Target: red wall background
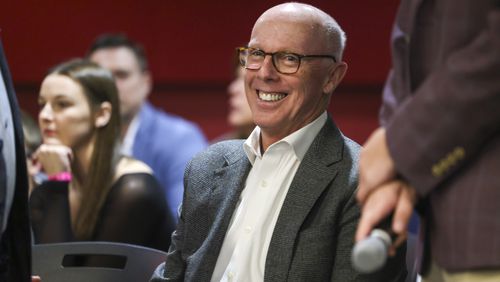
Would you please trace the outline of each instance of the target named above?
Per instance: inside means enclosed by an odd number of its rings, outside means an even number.
[[[127,0],[120,1],[98,0],[74,1],[60,0],[23,0],[19,1],[4,1],[0,10],[0,34],[9,63],[21,107],[33,115],[37,114],[37,94],[40,83],[48,68],[68,59],[83,56],[87,47],[95,37],[104,32],[124,32],[132,38],[143,43],[146,49],[155,81],[154,91],[150,98],[153,104],[198,123],[210,140],[229,129],[225,121],[226,109],[226,86],[232,78],[232,66],[235,47],[243,45],[248,41],[253,23],[264,10],[283,1],[250,1],[228,0],[211,1]],[[389,34],[399,0],[364,1],[360,0],[338,1],[304,1],[317,6],[333,16],[347,33],[347,47],[344,60],[348,63],[349,69],[345,79],[332,100],[330,111],[345,134],[362,143],[377,125],[377,116],[382,85],[390,65],[389,46]]]

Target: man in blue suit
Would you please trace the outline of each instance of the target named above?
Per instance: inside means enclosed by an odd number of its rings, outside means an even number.
[[[6,60],[3,52],[3,48],[0,41],[0,159],[0,232],[1,236],[0,249],[0,281],[25,282],[30,281],[31,263],[30,253],[31,247],[28,207],[28,182],[21,123],[19,110]]]
[[[144,50],[139,44],[120,34],[106,34],[98,38],[91,46],[88,53],[89,59],[108,69],[114,74],[120,98],[120,106],[122,121],[122,152],[146,163],[152,168],[156,177],[165,191],[172,218],[177,219],[177,209],[182,200],[183,190],[183,177],[186,164],[195,154],[206,147],[207,141],[198,127],[193,123],[174,115],[162,111],[153,107],[147,100],[152,88],[152,80]]]

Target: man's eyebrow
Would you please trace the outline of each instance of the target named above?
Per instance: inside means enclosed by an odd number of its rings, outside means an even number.
[[[112,75],[116,77],[116,76],[121,77],[125,77],[131,74],[132,72],[128,70],[117,70],[112,72]]]
[[[121,69],[113,71],[113,73],[124,74],[124,73],[128,73],[131,71],[128,70]]]

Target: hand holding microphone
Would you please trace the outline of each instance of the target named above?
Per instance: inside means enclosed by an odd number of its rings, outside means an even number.
[[[365,273],[371,273],[377,271],[385,265],[388,256],[395,254],[395,248],[405,241],[407,232],[407,228],[416,200],[416,194],[414,189],[401,180],[393,180],[379,186],[364,197],[363,201],[359,201],[362,206],[362,212],[356,235],[356,244],[353,250],[352,257],[353,267],[360,272]],[[381,229],[374,229],[377,225]]]
[[[357,194],[357,199],[362,209],[361,216],[356,233],[356,245],[352,258],[354,267],[360,271],[375,271],[383,266],[387,259],[387,255],[395,255],[395,247],[405,241],[407,228],[416,200],[416,190],[398,177],[395,164],[390,154],[386,136],[385,128],[379,128],[369,138],[361,152],[359,163],[359,184]],[[388,219],[386,230],[391,230],[397,237],[393,242],[389,233],[372,232],[381,222],[392,214],[392,219]],[[364,262],[366,258],[369,262]]]

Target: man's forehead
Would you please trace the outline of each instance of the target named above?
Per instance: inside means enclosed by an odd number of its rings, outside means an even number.
[[[280,51],[292,51],[296,52],[311,51],[313,50],[301,50],[308,46],[313,49],[322,45],[321,42],[324,38],[321,34],[321,30],[318,26],[305,21],[290,20],[282,19],[268,19],[259,22],[255,25],[248,45],[252,47],[269,48],[276,49],[274,50],[265,50],[269,52]]]
[[[261,15],[254,25],[252,31],[252,36],[258,30],[260,32],[265,31],[284,32],[293,33],[293,29],[302,30],[308,32],[323,32],[324,23],[318,13],[306,11],[305,13],[303,9],[296,11],[288,11],[284,8],[276,11],[268,11]]]

